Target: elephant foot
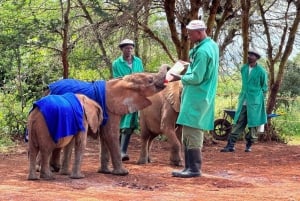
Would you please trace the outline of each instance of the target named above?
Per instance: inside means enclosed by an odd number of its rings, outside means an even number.
[[[39,180],[39,178],[35,175],[30,175],[32,174],[28,175],[28,178],[26,179],[31,180]]]
[[[170,164],[176,166],[183,166],[183,161],[179,155],[180,154],[171,154],[170,159]]]
[[[76,173],[78,174],[72,174],[70,177],[70,178],[75,179],[81,179],[85,177],[85,175],[81,173]]]
[[[55,179],[53,175],[51,174],[49,174],[41,173],[40,176],[41,179],[48,180],[54,180]]]
[[[137,164],[146,164],[150,161],[146,158],[144,157],[142,158],[140,158],[137,162]]]
[[[113,176],[114,175],[124,176],[129,174],[129,171],[127,169],[121,168],[123,169],[114,169],[112,172]]]
[[[113,172],[108,168],[101,168],[103,167],[99,168],[97,172],[100,173],[106,174],[110,174]]]
[[[59,174],[64,175],[70,175],[72,173],[70,171],[61,169],[59,173]]]
[[[170,164],[176,166],[182,167],[183,166],[183,162],[181,161],[170,161]]]

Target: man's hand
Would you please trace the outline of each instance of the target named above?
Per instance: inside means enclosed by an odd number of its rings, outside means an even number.
[[[170,73],[173,77],[174,78],[170,81],[174,81],[181,80],[182,75],[181,75],[174,73]]]

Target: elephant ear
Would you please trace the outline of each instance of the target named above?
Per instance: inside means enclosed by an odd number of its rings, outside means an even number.
[[[176,81],[172,82],[169,82],[166,88],[162,91],[163,95],[167,101],[172,107],[176,112],[179,112],[180,108],[181,96],[182,89],[182,85],[181,81]]]
[[[82,97],[81,99],[85,114],[89,127],[92,131],[93,133],[97,133],[99,127],[103,120],[103,113],[102,109],[99,105],[99,104],[87,97],[82,95]]]
[[[107,82],[106,87],[106,104],[109,111],[116,114],[121,115],[138,111],[150,105],[151,105],[151,101],[146,97],[142,90],[143,83],[134,83],[125,81],[122,79],[119,79],[115,80],[111,80]]]

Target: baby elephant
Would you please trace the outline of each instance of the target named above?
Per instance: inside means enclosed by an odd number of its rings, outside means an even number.
[[[181,93],[182,89],[182,85],[180,81],[177,81],[168,83],[165,89],[149,98],[153,104],[140,111],[141,144],[140,156],[137,163],[139,164],[143,164],[151,162],[150,151],[152,143],[154,138],[161,134],[167,135],[167,139],[170,145],[170,164],[178,166],[182,166],[182,158],[181,153],[182,149],[181,138],[181,125],[176,125],[176,121],[179,113]]]
[[[95,133],[96,133],[103,119],[103,113],[101,107],[94,101],[85,96],[80,94],[67,93],[63,95],[48,95],[35,102],[31,111],[28,117],[28,124],[27,122],[28,133],[29,168],[28,180],[37,180],[38,178],[36,171],[36,159],[38,154],[40,154],[40,164],[41,162],[40,178],[47,179],[54,179],[53,175],[50,169],[50,159],[54,150],[59,150],[63,148],[65,153],[66,152],[70,153],[75,145],[75,157],[72,172],[70,177],[77,179],[85,177],[81,172],[81,164],[86,142],[88,127]],[[62,165],[68,165],[66,162]],[[64,166],[62,169],[66,169]]]

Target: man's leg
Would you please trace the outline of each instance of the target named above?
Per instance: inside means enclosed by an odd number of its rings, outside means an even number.
[[[246,141],[246,145],[245,152],[251,152],[251,147],[254,142],[257,141],[258,138],[257,133],[257,127],[251,127],[250,129],[249,127],[249,132],[247,133],[245,137]]]
[[[129,160],[129,157],[127,153],[127,149],[129,144],[131,135],[133,131],[133,129],[129,128],[123,128],[125,129],[121,129],[120,144],[121,151],[121,155],[122,161],[126,161]]]
[[[188,178],[201,176],[201,172],[202,158],[201,152],[203,144],[204,133],[203,131],[198,129],[185,126],[184,125],[182,129],[183,135],[183,141],[185,152],[184,151],[185,157],[185,167],[182,171],[172,172],[172,175],[175,177]]]
[[[236,124],[234,125],[232,130],[229,136],[227,141],[227,145],[222,149],[219,151],[224,152],[234,152],[235,150],[234,146],[239,137],[245,129],[247,124],[247,113],[246,106],[243,106],[238,120]]]

